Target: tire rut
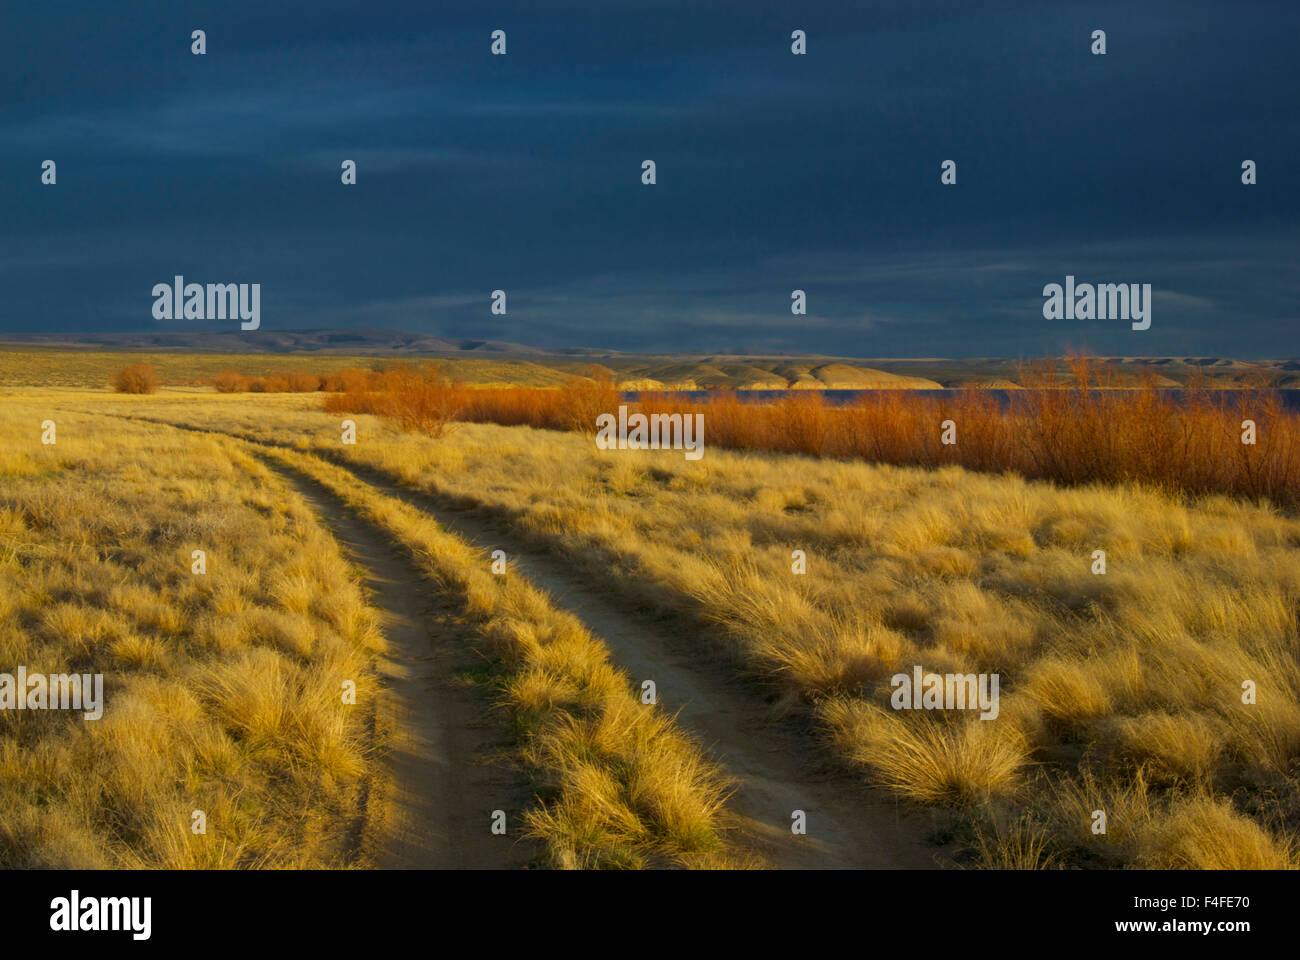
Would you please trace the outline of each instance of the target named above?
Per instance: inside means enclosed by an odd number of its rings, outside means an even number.
[[[481,518],[472,510],[457,509],[433,495],[400,486],[333,459],[372,487],[430,513],[442,526],[485,551],[485,564],[492,549],[504,549],[508,555],[507,574],[521,575],[551,596],[554,603],[573,614],[610,649],[614,662],[627,671],[638,686],[645,680],[654,680],[659,703],[675,715],[680,726],[697,735],[737,784],[727,808],[738,818],[742,844],[773,866],[790,869],[935,868],[937,850],[924,839],[932,825],[888,796],[827,767],[822,754],[794,724],[776,720],[733,669],[702,653],[700,637],[674,628],[671,617],[657,621],[627,613],[626,606],[594,586],[590,577],[554,555],[532,548],[509,532],[507,523]],[[795,810],[805,811],[807,835],[795,836],[790,829]]]
[[[775,868],[794,869],[924,869],[947,865],[947,857],[926,839],[936,825],[925,812],[904,804],[832,766],[805,730],[790,722],[776,719],[731,667],[705,652],[708,645],[694,628],[685,627],[671,614],[657,620],[639,617],[593,585],[591,577],[554,554],[531,546],[513,530],[503,512],[471,500],[405,487],[377,469],[361,466],[343,457],[312,451],[380,492],[424,511],[446,528],[486,552],[504,548],[509,559],[507,568],[549,594],[557,606],[570,612],[607,645],[614,661],[637,681],[654,680],[660,705],[674,713],[680,726],[694,733],[737,785],[727,807],[737,823],[736,844]],[[291,445],[157,419],[170,426],[237,439],[256,447],[295,450]],[[792,834],[793,812],[804,811],[807,834]]]
[[[262,454],[257,458],[296,491],[340,543],[349,559],[361,570],[369,603],[379,612],[388,650],[377,656],[376,669],[384,685],[376,709],[387,775],[370,797],[370,816],[364,832],[366,852],[379,868],[506,868],[527,866],[541,854],[537,843],[489,833],[491,811],[503,808],[512,824],[532,797],[521,773],[504,768],[509,744],[480,697],[458,680],[458,672],[477,663],[450,611],[437,607],[436,587],[425,580],[409,558],[382,533],[315,480]]]

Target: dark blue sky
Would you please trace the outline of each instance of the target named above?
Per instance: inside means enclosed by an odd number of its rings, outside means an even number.
[[[536,344],[648,351],[810,352],[862,356],[1037,356],[1070,348],[1131,355],[1296,356],[1300,258],[1300,2],[1271,3],[763,2],[314,2],[132,0],[123,2],[6,3],[0,29],[0,331],[57,332],[238,329],[235,323],[153,320],[151,287],[181,273],[191,282],[261,282],[263,328],[380,327]],[[1134,333],[1123,320],[1043,320],[1041,289],[1071,273],[1081,281],[1153,284],[1152,329]],[[791,289],[808,291],[808,317],[790,315]],[[509,314],[490,315],[489,292],[507,290]],[[940,161],[958,161],[958,184],[940,185]],[[507,30],[508,55],[490,56],[490,33]],[[341,160],[358,161],[358,185],[340,184]],[[1242,160],[1258,162],[1258,186],[1240,184]],[[790,54],[792,29],[808,32],[807,56]],[[40,163],[57,161],[58,185],[40,185]],[[207,55],[190,54],[192,29],[207,30]],[[640,184],[642,160],[657,161],[658,184]],[[1106,30],[1108,54],[1092,56],[1090,33]]]

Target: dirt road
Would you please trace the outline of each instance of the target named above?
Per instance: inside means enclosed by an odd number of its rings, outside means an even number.
[[[442,498],[398,486],[371,471],[359,471],[349,465],[358,478],[435,516],[444,527],[484,549],[485,565],[492,549],[506,550],[509,575],[522,576],[550,594],[555,604],[571,612],[610,648],[614,662],[629,672],[638,686],[647,679],[655,682],[659,702],[704,743],[738,785],[729,807],[739,820],[742,836],[738,839],[774,867],[801,869],[935,867],[935,848],[924,839],[931,826],[921,815],[904,816],[902,807],[888,796],[826,767],[824,755],[794,723],[775,719],[747,684],[734,677],[734,667],[711,658],[703,641],[669,617],[658,620],[628,612],[625,605],[561,558],[529,547],[511,534],[505,521],[458,508]],[[807,835],[792,834],[792,813],[798,809],[806,813]]]
[[[500,721],[490,715],[484,700],[459,680],[459,670],[477,663],[465,636],[411,560],[384,535],[314,481],[272,459],[260,458],[307,502],[362,573],[369,603],[379,612],[388,650],[376,665],[384,686],[376,714],[388,773],[369,801],[371,821],[365,832],[373,849],[366,851],[380,868],[505,868],[525,866],[541,852],[535,843],[518,840],[517,829],[501,836],[490,833],[491,811],[502,808],[517,828],[519,813],[531,798],[524,777],[501,759],[510,748]]]
[[[433,516],[445,528],[483,549],[485,566],[493,549],[507,551],[509,576],[524,576],[583,622],[611,651],[612,659],[637,681],[654,680],[660,704],[676,715],[681,727],[695,734],[738,785],[728,807],[737,825],[731,841],[774,868],[800,869],[923,868],[946,865],[946,858],[927,838],[934,826],[927,817],[832,766],[809,732],[793,721],[777,719],[731,665],[719,661],[695,630],[671,615],[656,619],[633,611],[564,558],[531,545],[511,531],[510,519],[499,510],[452,497],[401,486],[378,471],[352,463],[342,456],[329,459],[384,495],[397,498]],[[451,731],[465,719],[454,711],[439,716],[421,692],[415,650],[421,643],[416,631],[401,624],[419,620],[410,593],[429,590],[410,563],[395,558],[383,533],[373,528],[301,475],[293,479],[355,552],[366,557],[363,565],[378,572],[375,602],[402,618],[392,626],[406,649],[402,662],[387,668],[412,729],[438,729],[437,737],[414,734],[394,774],[408,783],[403,795],[436,794],[462,775],[466,748]],[[401,804],[393,838],[390,863],[460,834],[458,824],[485,818],[482,809],[461,809],[454,815],[441,804],[456,802],[446,797],[416,816],[414,803]],[[171,426],[234,437],[257,447],[281,446],[266,441],[172,422]],[[807,834],[795,835],[791,829],[795,812],[803,811]]]

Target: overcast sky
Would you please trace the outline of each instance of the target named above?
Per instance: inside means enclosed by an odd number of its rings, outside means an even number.
[[[0,331],[57,332],[237,329],[237,323],[153,319],[151,287],[182,273],[188,282],[260,282],[262,328],[391,327],[451,336],[641,351],[821,353],[854,356],[1038,356],[1070,348],[1125,355],[1298,356],[1300,236],[1300,3],[848,2],[467,2],[134,0],[121,4],[48,0],[0,9]],[[1042,288],[1073,273],[1078,282],[1152,284],[1152,328],[1137,333],[1123,320],[1044,320]],[[807,291],[808,316],[790,315],[792,289]],[[489,294],[507,291],[508,315],[491,315]],[[507,55],[490,55],[492,30],[507,31]],[[342,160],[358,162],[357,185],[340,184]],[[206,30],[207,55],[191,55],[191,30]],[[791,54],[791,30],[807,31],[807,55]],[[57,161],[57,185],[41,185],[41,161]],[[940,164],[957,161],[957,185],[940,184]],[[1257,161],[1258,185],[1240,183],[1245,159]],[[1106,30],[1107,55],[1092,55],[1092,30]],[[640,183],[644,159],[657,162],[657,184]]]

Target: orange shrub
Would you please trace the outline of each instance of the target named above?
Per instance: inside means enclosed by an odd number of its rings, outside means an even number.
[[[379,373],[369,375],[365,388],[333,393],[325,399],[324,410],[334,413],[363,413],[377,415],[396,423],[401,429],[438,437],[443,435],[448,425],[460,412],[466,390],[458,384],[448,384],[443,381],[436,364],[427,364],[422,369],[399,363]]]
[[[235,370],[225,370],[214,375],[210,384],[220,393],[234,393],[249,390],[249,381]]]
[[[331,392],[357,393],[370,389],[373,375],[371,371],[354,368],[344,368],[326,378],[322,389]]]
[[[314,392],[320,389],[322,384],[322,377],[298,370],[287,372],[283,378],[286,383],[286,389],[290,392]]]
[[[822,394],[795,392],[774,403],[743,402],[735,392],[719,392],[703,399],[671,394],[644,394],[629,410],[650,413],[704,413],[706,445],[934,467],[949,463],[984,472],[1014,471],[1027,477],[1067,484],[1137,482],[1196,494],[1223,493],[1291,506],[1300,504],[1300,416],[1285,409],[1278,393],[1260,389],[1214,391],[1195,381],[1184,390],[1161,391],[1150,378],[1135,389],[1117,389],[1112,368],[1088,358],[1074,358],[1063,377],[1051,360],[1020,371],[1024,390],[1001,394],[976,388],[931,395],[908,391],[869,391],[847,406],[829,405]],[[576,380],[562,389],[517,388],[467,391],[458,415],[460,419],[545,428],[594,430],[596,415],[616,412],[621,395],[607,379]],[[1255,421],[1257,443],[1242,443],[1243,422]],[[942,423],[953,421],[957,443],[941,443]]]
[[[145,363],[134,363],[125,367],[115,375],[112,384],[116,392],[132,394],[152,394],[158,390],[160,383],[156,371],[149,365]]]

